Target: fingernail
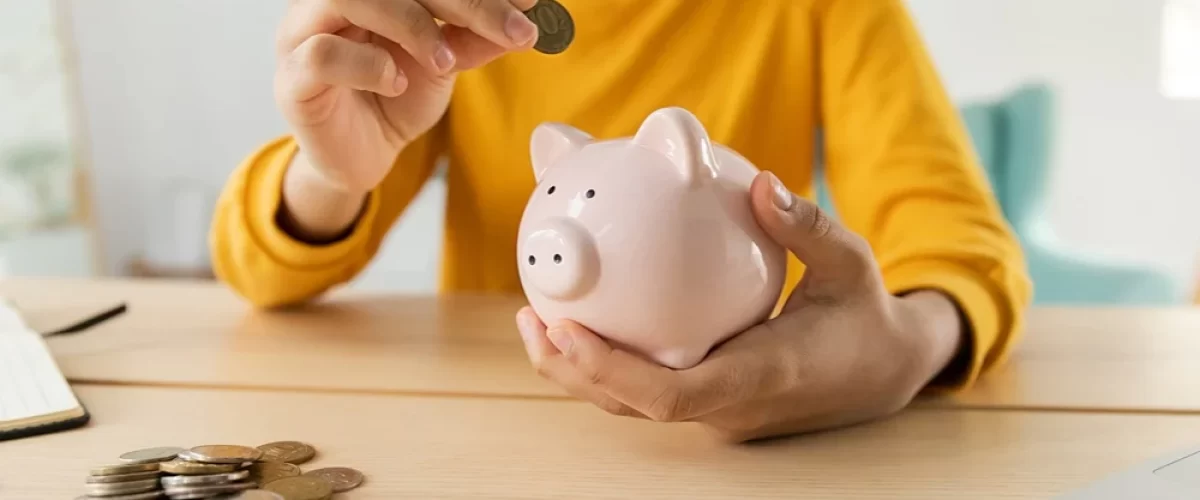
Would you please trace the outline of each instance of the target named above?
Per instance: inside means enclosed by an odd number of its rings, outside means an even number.
[[[440,42],[438,47],[434,55],[434,62],[437,68],[443,72],[451,70],[455,66],[456,57],[445,42]]]
[[[790,210],[794,203],[794,198],[791,192],[787,189],[776,175],[770,172],[767,172],[768,177],[773,194],[773,201],[777,208],[784,211]]]
[[[569,352],[573,345],[573,341],[571,338],[570,334],[563,329],[558,327],[554,327],[547,332],[548,337],[558,350],[564,354]]]
[[[505,25],[505,30],[506,34],[514,44],[520,45],[524,45],[537,35],[537,26],[523,14],[513,9],[508,16]]]

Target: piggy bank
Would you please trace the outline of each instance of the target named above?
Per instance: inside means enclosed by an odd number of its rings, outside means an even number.
[[[748,190],[758,171],[749,161],[728,148],[711,142],[699,119],[684,109],[667,107],[650,114],[633,137],[597,141],[585,132],[564,124],[546,123],[537,127],[531,137],[531,158],[537,185],[524,210],[518,233],[518,262],[521,284],[531,307],[547,325],[562,319],[573,320],[604,338],[613,346],[680,370],[698,364],[715,345],[768,318],[781,295],[786,265],[786,251],[762,230],[753,213]]]

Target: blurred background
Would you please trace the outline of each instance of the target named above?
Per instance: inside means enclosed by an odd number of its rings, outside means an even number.
[[[213,204],[229,172],[263,141],[287,131],[272,102],[273,35],[287,0],[0,0],[0,276],[209,276],[206,235]],[[907,0],[947,86],[961,110],[1004,210],[1025,245],[1040,304],[1166,305],[1200,302],[1200,0]],[[352,287],[422,292],[435,290],[444,189],[435,178],[393,232],[376,260]]]

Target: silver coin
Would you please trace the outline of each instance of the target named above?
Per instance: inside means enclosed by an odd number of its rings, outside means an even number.
[[[287,500],[282,496],[274,492],[258,489],[253,489],[240,492],[220,495],[212,498],[215,500]]]
[[[119,483],[133,481],[156,478],[160,475],[160,471],[147,471],[145,472],[137,472],[122,474],[117,474],[101,476],[89,476],[85,479],[87,483]]]
[[[234,483],[215,485],[187,486],[169,486],[164,489],[165,493],[172,499],[193,499],[208,498],[220,494],[227,494],[255,488],[257,486],[252,482],[240,482]]]
[[[178,447],[156,447],[133,451],[120,455],[119,460],[125,463],[134,463],[138,464],[147,463],[155,463],[168,461],[174,459],[179,452],[184,451],[184,448]]]
[[[162,484],[166,487],[184,486],[193,485],[214,485],[230,483],[246,479],[249,475],[249,471],[244,470],[234,472],[203,475],[192,475],[168,476],[161,479]]]
[[[124,495],[95,496],[89,495],[80,496],[75,500],[95,500],[101,498],[105,500],[144,500],[157,499],[163,497],[163,492],[160,490]]]
[[[102,496],[125,495],[136,493],[148,492],[159,488],[159,483],[158,479],[141,480],[118,483],[90,483],[85,485],[86,493],[91,496]]]

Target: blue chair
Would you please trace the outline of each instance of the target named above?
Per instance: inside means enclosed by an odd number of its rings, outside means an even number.
[[[1077,249],[1068,248],[1057,238],[1045,217],[1045,185],[1050,172],[1050,149],[1053,139],[1053,90],[1045,84],[1033,83],[1021,87],[995,101],[969,103],[959,108],[960,112],[1006,218],[1023,246],[1034,287],[1034,303],[1041,305],[1174,305],[1182,302],[1184,293],[1179,283],[1163,272],[1135,264],[1088,254]],[[832,201],[821,177],[819,161],[816,183],[818,204],[834,213]]]

